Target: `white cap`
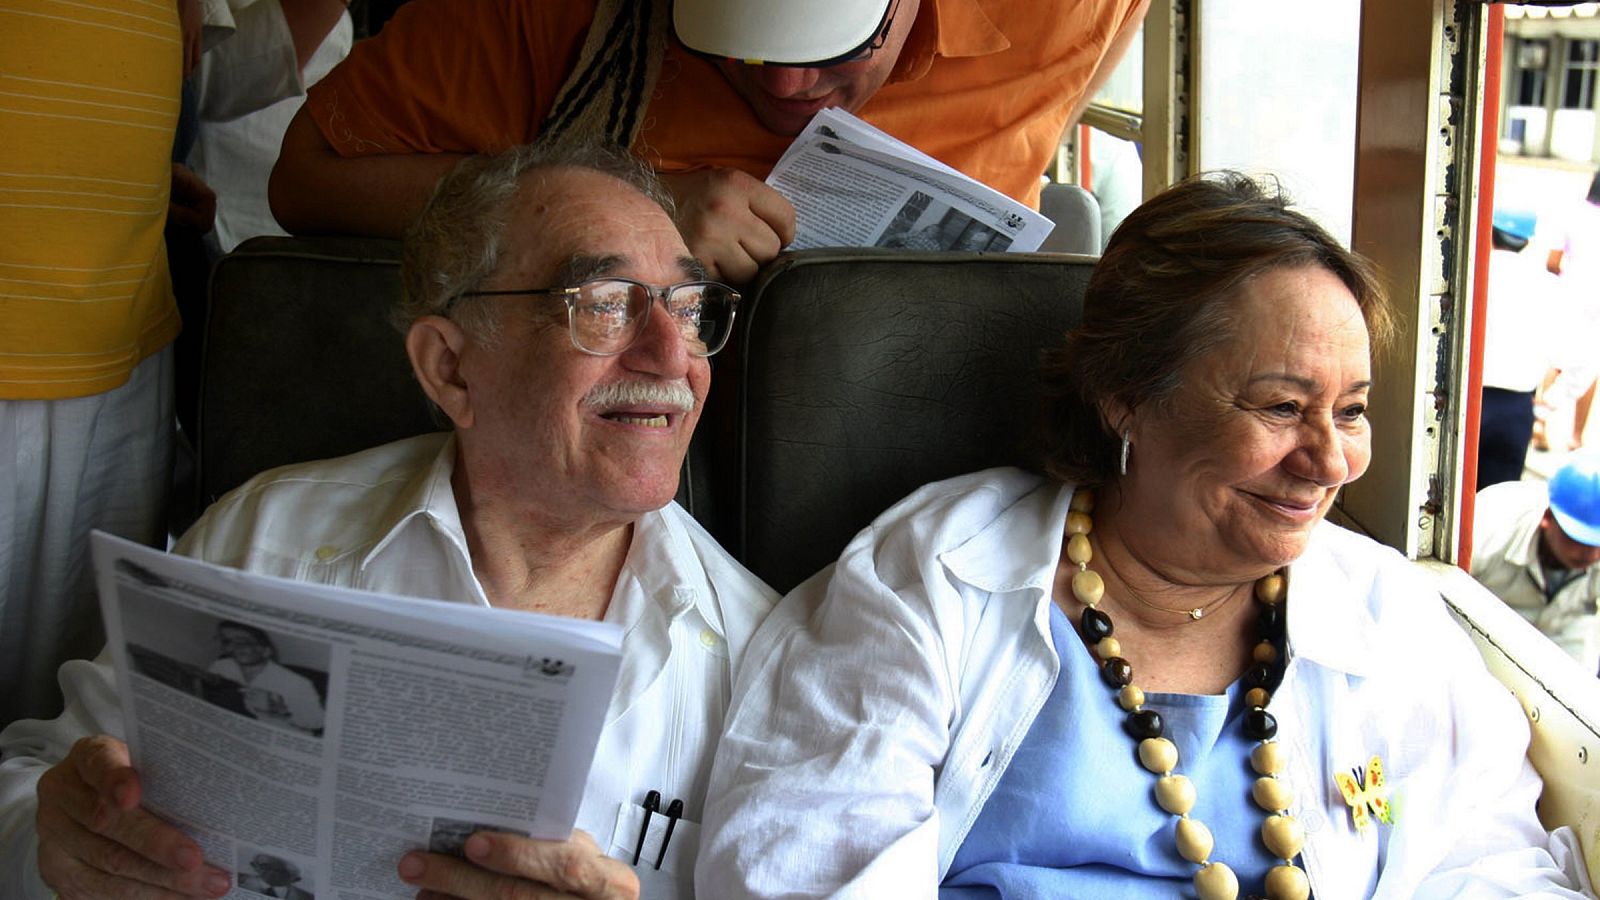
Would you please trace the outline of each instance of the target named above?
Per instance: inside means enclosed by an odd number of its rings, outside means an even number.
[[[689,49],[712,56],[766,63],[800,65],[835,59],[857,50],[875,38],[891,0],[673,0],[673,22],[678,39]]]

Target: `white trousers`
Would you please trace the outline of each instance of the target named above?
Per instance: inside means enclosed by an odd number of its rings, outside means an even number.
[[[125,385],[102,394],[61,400],[0,400],[0,687],[0,726],[19,718],[49,718],[62,710],[55,670],[66,658],[95,656],[104,641],[86,537],[95,528],[158,547],[165,547],[165,506],[172,466],[174,433],[173,350],[170,345],[140,362]]]

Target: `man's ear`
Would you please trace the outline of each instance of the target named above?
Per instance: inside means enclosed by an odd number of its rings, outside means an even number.
[[[460,370],[461,356],[472,341],[458,324],[444,317],[429,315],[416,319],[406,333],[405,344],[416,378],[427,395],[458,429],[471,428],[474,418],[468,385]]]

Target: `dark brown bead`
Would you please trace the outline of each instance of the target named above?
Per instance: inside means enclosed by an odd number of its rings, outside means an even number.
[[[1263,640],[1275,640],[1282,635],[1284,623],[1283,607],[1279,605],[1271,605],[1259,604],[1257,608],[1258,624]]]
[[[1083,634],[1090,644],[1098,643],[1101,639],[1111,636],[1114,630],[1111,618],[1105,613],[1095,608],[1087,608],[1082,612],[1081,625]]]
[[[1100,670],[1103,681],[1112,688],[1118,688],[1130,684],[1132,680],[1132,666],[1128,661],[1120,657],[1111,657],[1103,662]]]
[[[1244,674],[1243,681],[1246,688],[1260,687],[1270,691],[1274,689],[1278,680],[1277,673],[1274,666],[1267,664],[1256,664],[1249,667]]]
[[[1277,724],[1274,716],[1270,713],[1263,709],[1252,709],[1246,712],[1243,725],[1244,734],[1252,740],[1261,741],[1269,740],[1276,736]]]
[[[1126,732],[1136,740],[1164,737],[1164,722],[1160,714],[1154,710],[1146,708],[1132,713],[1126,717],[1123,724]]]

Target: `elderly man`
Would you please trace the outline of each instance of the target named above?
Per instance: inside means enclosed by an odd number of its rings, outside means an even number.
[[[1557,471],[1546,484],[1516,480],[1493,485],[1477,493],[1471,575],[1530,621],[1591,672],[1600,669],[1600,531],[1600,453],[1579,454]]]
[[[794,212],[789,202],[761,181],[810,117],[824,107],[841,107],[994,188],[1037,207],[1041,180],[1065,126],[1076,119],[1135,35],[1149,0],[807,0],[697,0],[540,2],[536,0],[411,0],[373,40],[359,43],[345,62],[311,90],[309,101],[288,130],[269,191],[275,216],[292,232],[398,233],[458,153],[490,152],[552,132],[599,133],[649,159],[678,200],[679,222],[689,246],[717,277],[743,282],[794,237]]]
[[[729,336],[736,293],[702,280],[648,171],[619,155],[535,147],[464,163],[442,182],[407,242],[404,258],[406,347],[422,388],[454,426],[453,434],[411,438],[347,457],[267,472],[220,500],[182,540],[178,551],[249,570],[370,589],[609,621],[625,629],[622,668],[577,821],[582,834],[562,843],[480,833],[466,842],[466,860],[416,851],[395,862],[408,883],[462,898],[505,896],[521,882],[544,882],[557,896],[628,897],[643,885],[645,897],[688,896],[711,750],[721,727],[732,666],[776,597],[736,563],[673,501],[682,461],[709,385],[708,361]],[[227,873],[202,865],[200,846],[139,807],[139,784],[119,735],[120,724],[104,666],[80,662],[62,668],[72,705],[55,723],[22,722],[0,737],[0,880],[0,896],[50,896],[45,882],[66,897],[138,897],[128,880],[157,884],[187,896],[219,896],[228,890]],[[34,861],[33,780],[37,779],[37,870]],[[632,867],[640,837],[653,850]],[[647,799],[676,816],[646,815]]]

